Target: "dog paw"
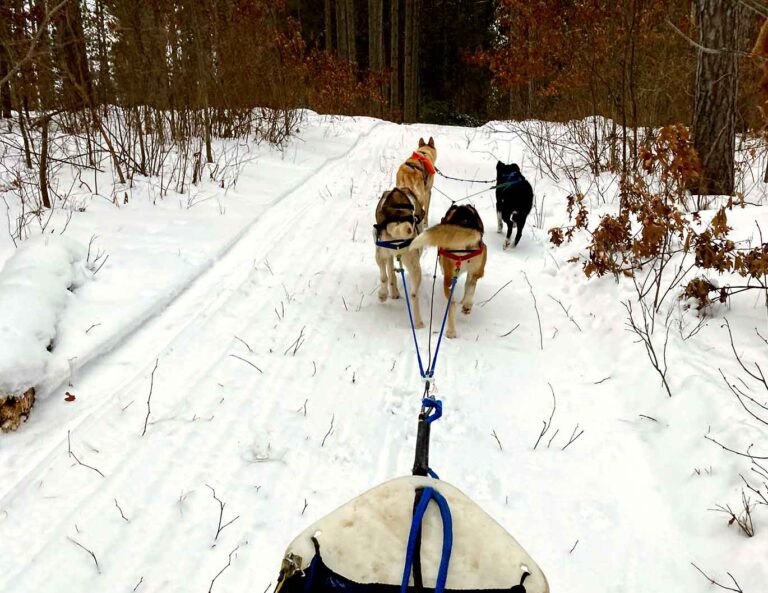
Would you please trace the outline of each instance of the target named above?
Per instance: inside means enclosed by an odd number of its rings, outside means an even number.
[[[511,246],[511,242],[509,240],[505,240],[503,245],[503,249],[506,250]]]
[[[469,305],[462,305],[462,313],[466,315],[468,315],[470,314],[472,309],[472,305],[471,304]]]
[[[399,293],[393,293],[390,298],[394,300],[400,299],[401,298]]]
[[[378,294],[378,298],[381,303],[386,302],[388,295],[386,291],[382,292],[379,292]]]
[[[425,327],[425,325],[423,321],[421,320],[419,320],[415,322],[414,325],[416,329],[421,329]]]
[[[497,233],[500,234],[504,231],[503,230],[502,226],[499,226],[497,229]]]
[[[446,331],[446,338],[453,339],[457,337],[457,334],[455,330],[450,330],[450,329]]]

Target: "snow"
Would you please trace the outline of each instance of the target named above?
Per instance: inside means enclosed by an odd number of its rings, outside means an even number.
[[[0,395],[20,395],[45,378],[50,355],[48,349],[56,337],[57,326],[72,298],[70,290],[78,287],[87,276],[85,264],[86,251],[83,246],[68,238],[57,236],[40,236],[24,242],[5,263],[0,275],[0,343],[7,345],[0,352]]]
[[[703,438],[707,433],[734,447],[768,451],[764,427],[747,417],[718,374],[740,377],[723,324],[727,317],[744,360],[764,362],[765,308],[761,299],[745,294],[714,310],[698,335],[683,337],[699,320],[675,300],[668,353],[672,398],[667,397],[641,346],[626,329],[623,302],[634,294],[630,283],[588,278],[568,259],[584,251],[584,241],[556,248],[548,243],[545,229],[564,222],[568,183],[547,178],[519,137],[491,130],[420,125],[400,126],[365,118],[329,118],[308,114],[300,135],[280,150],[254,146],[236,185],[225,190],[210,182],[161,200],[152,180],[136,180],[128,204],[117,207],[98,195],[81,194],[64,236],[109,254],[103,269],[66,299],[35,407],[26,425],[0,439],[0,590],[15,593],[39,591],[206,591],[233,551],[231,565],[215,580],[213,591],[263,591],[274,584],[285,547],[304,529],[358,494],[411,469],[421,388],[404,301],[377,302],[378,273],[370,231],[376,202],[420,137],[435,137],[441,170],[455,177],[491,178],[498,158],[517,161],[543,201],[541,229],[533,212],[518,248],[502,251],[502,236],[486,232],[489,257],[471,315],[457,318],[458,338],[442,343],[436,382],[446,413],[432,428],[431,465],[447,481],[463,491],[521,543],[546,574],[552,591],[630,593],[651,590],[706,592],[712,587],[689,563],[726,583],[731,572],[746,593],[760,593],[768,580],[768,511],[755,509],[755,538],[745,538],[724,514],[709,511],[718,504],[738,505],[746,463]],[[759,205],[728,213],[739,240],[757,236],[755,222],[768,229],[768,207]],[[608,174],[589,190],[596,210],[609,209],[618,189]],[[456,199],[485,187],[438,178],[434,186]],[[489,230],[496,226],[491,192],[473,198]],[[423,255],[422,305],[429,304],[434,249]],[[435,191],[432,200],[433,218],[439,218],[450,203]],[[550,432],[532,448],[552,410],[554,392],[557,401]],[[438,319],[445,301],[437,278],[434,315]],[[208,485],[226,505],[218,538],[220,508]],[[585,433],[564,449],[576,425]],[[428,328],[417,331],[422,348],[427,348]],[[528,279],[542,320],[539,328]],[[0,259],[14,252],[9,240]]]

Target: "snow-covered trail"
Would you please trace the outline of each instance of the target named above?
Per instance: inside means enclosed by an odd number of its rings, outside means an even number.
[[[378,124],[363,132],[344,154],[328,161],[269,206],[210,269],[202,273],[176,300],[142,325],[113,350],[86,365],[73,381],[79,407],[64,420],[52,397],[42,397],[30,422],[0,450],[4,478],[0,486],[0,591],[206,591],[235,548],[231,565],[214,584],[217,591],[264,591],[274,579],[284,547],[304,526],[371,486],[410,471],[421,385],[403,300],[379,303],[370,227],[378,195],[393,184],[395,169],[422,135],[435,135],[440,169],[461,176],[493,177],[494,160],[480,149],[494,145],[492,137],[468,137],[465,129]],[[457,320],[458,339],[443,343],[436,382],[447,413],[433,430],[432,465],[441,476],[469,494],[524,545],[545,571],[553,591],[630,593],[658,589],[694,591],[703,583],[688,567],[684,529],[666,493],[653,439],[663,428],[637,414],[663,403],[639,349],[616,347],[624,342],[617,286],[605,282],[596,291],[575,267],[559,264],[549,251],[544,231],[529,226],[518,249],[502,252],[490,194],[474,199],[485,220],[490,253],[486,276],[478,284],[473,313]],[[426,308],[435,254],[428,251],[423,260],[422,303]],[[478,187],[437,179],[439,189],[459,198]],[[535,451],[531,449],[552,407],[552,390],[558,401],[552,427]],[[258,169],[245,169],[240,188],[259,187]],[[449,203],[435,192],[431,219],[437,221]],[[156,362],[148,427],[143,437],[151,374]],[[563,451],[576,424],[586,432]],[[439,277],[436,292],[436,316],[444,305]],[[525,277],[530,281],[541,318],[541,331]],[[220,508],[211,491],[226,504],[217,538]],[[99,565],[81,548],[70,539],[95,553]]]

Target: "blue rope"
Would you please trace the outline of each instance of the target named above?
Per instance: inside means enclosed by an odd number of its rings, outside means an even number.
[[[408,289],[406,281],[404,266],[400,265],[400,270],[407,307],[415,348],[421,377],[424,378],[426,377],[420,353],[411,307]]]
[[[435,593],[444,593],[446,584],[453,540],[452,525],[452,518],[449,506],[445,498],[437,491],[429,487],[424,490],[414,513],[408,541],[403,578],[400,589],[401,593],[407,593],[408,584],[410,580],[415,552],[418,542],[424,515],[430,502],[434,500],[438,506],[443,524],[443,542],[441,558],[435,586]]]
[[[421,377],[425,379],[433,378],[437,358],[445,327],[455,287],[458,279],[457,274],[453,277],[446,307],[443,318],[433,359],[426,372],[425,372],[421,356],[414,323],[410,301],[410,297],[407,286],[404,267],[401,266],[399,270],[401,275],[412,333]]]
[[[442,417],[443,410],[442,406],[442,402],[443,401],[429,398],[423,398],[422,405],[425,411],[434,410],[434,413],[430,414],[427,414],[423,421],[427,424],[430,424],[434,421]]]
[[[427,472],[428,476],[434,479],[438,480],[440,479],[438,475],[431,468],[427,468]]]
[[[434,356],[432,362],[428,371],[429,377],[433,376],[440,347],[443,336],[447,318],[451,304],[453,294],[458,278],[457,274],[454,274],[452,281],[447,304],[437,342]]]

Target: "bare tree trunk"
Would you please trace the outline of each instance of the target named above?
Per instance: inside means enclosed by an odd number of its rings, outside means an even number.
[[[48,158],[49,116],[43,116],[40,122],[41,130],[41,140],[39,166],[39,183],[42,202],[44,207],[50,209],[51,205],[48,189],[48,166],[47,162]]]
[[[332,0],[324,0],[324,33],[325,51],[329,53],[333,51],[333,12]]]
[[[400,9],[399,11],[400,0],[391,0],[390,37],[391,44],[390,51],[390,67],[391,71],[390,90],[390,107],[394,114],[398,112],[401,106],[401,79],[400,56]]]
[[[698,50],[693,121],[693,144],[701,159],[703,170],[698,186],[690,189],[701,195],[723,194],[732,196],[734,189],[734,166],[736,107],[738,84],[738,59],[736,53],[742,11],[737,0],[697,0],[696,11],[700,45],[704,48]]]
[[[77,110],[94,104],[93,89],[86,50],[80,5],[80,0],[70,0],[60,12],[56,14],[55,23],[58,54],[61,69],[66,75],[64,87],[69,108]]]
[[[384,67],[383,42],[383,0],[368,0],[368,37],[369,71],[381,71]],[[381,115],[381,106],[376,106],[377,115]],[[380,87],[379,92],[384,90]]]
[[[12,108],[10,85],[10,81],[8,80],[0,86],[0,116],[3,118],[10,118],[12,114],[11,112]],[[9,71],[9,61],[4,48],[0,47],[0,79],[5,78]]]
[[[348,61],[353,64],[357,64],[356,37],[355,19],[354,0],[346,0],[346,16]]]
[[[404,60],[404,120],[411,123],[417,119],[418,111],[418,23],[419,4],[418,0],[405,0]]]
[[[349,54],[348,50],[347,41],[346,4],[346,0],[336,0],[336,23],[337,55],[343,59],[348,59]]]
[[[384,68],[383,49],[383,0],[368,0],[368,22],[369,28],[368,32],[369,70],[380,70]]]

